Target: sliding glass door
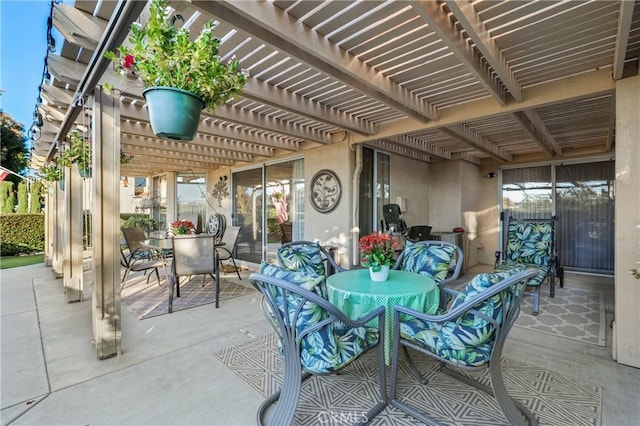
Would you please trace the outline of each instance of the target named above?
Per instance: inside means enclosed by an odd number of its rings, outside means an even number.
[[[304,174],[304,159],[296,159],[288,161],[264,165],[258,168],[235,172],[232,176],[232,188],[234,199],[232,217],[232,223],[240,227],[236,258],[254,263],[271,260],[275,260],[275,254],[278,247],[285,242],[304,239],[304,199],[305,195]]]
[[[562,264],[569,268],[588,272],[613,273],[614,265],[614,195],[615,171],[614,162],[607,161],[587,164],[559,165],[556,170],[557,211],[559,234],[558,246]]]
[[[614,213],[615,199],[614,195],[615,169],[613,160],[575,164],[553,164],[501,170],[502,188],[502,208],[505,218],[504,225],[508,216],[516,218],[549,218],[556,215],[556,249],[562,266],[570,270],[609,274],[613,273],[614,261]]]
[[[362,147],[362,168],[360,176],[359,199],[359,221],[360,235],[365,235],[370,233],[375,230],[383,230],[383,226],[379,223],[383,218],[382,209],[384,205],[390,203],[390,156],[367,147]]]

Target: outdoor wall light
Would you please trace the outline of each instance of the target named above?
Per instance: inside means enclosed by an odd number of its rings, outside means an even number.
[[[496,173],[494,172],[490,172],[486,174],[483,176],[486,178],[494,178],[496,177]]]

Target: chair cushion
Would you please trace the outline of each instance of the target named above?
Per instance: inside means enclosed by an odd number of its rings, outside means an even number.
[[[515,262],[519,263],[549,266],[551,261],[551,257],[550,249],[553,243],[553,227],[551,222],[530,222],[522,221],[520,222],[514,222],[509,225],[506,261],[510,263]]]
[[[529,286],[540,286],[549,272],[551,267],[541,265],[529,264],[525,265],[521,263],[516,263],[507,261],[495,268],[495,272],[503,272],[516,273],[521,271],[525,269],[532,269],[537,271],[537,275],[529,280],[527,284]]]
[[[362,327],[350,328],[339,322],[332,322],[319,329],[305,335],[300,342],[302,367],[307,371],[318,374],[336,372],[378,342],[378,330],[374,328]],[[272,264],[262,263],[261,272],[266,275],[285,280],[298,285],[323,297],[323,288],[324,276],[317,275],[299,271],[291,271]],[[329,317],[328,312],[315,303],[306,301],[296,322],[296,330],[299,335],[312,326]],[[287,298],[289,315],[291,322],[300,303],[299,298],[290,293]],[[284,306],[281,296],[276,295],[276,304],[280,307]],[[271,315],[271,321],[275,329],[278,330],[277,320]]]
[[[471,347],[463,349],[453,349],[448,347],[441,337],[440,332],[441,328],[441,324],[423,321],[416,318],[400,323],[400,334],[402,338],[410,340],[427,349],[431,352],[458,365],[478,367],[487,363],[490,358],[493,345],[488,343],[483,344],[476,347]]]
[[[278,255],[283,267],[295,271],[304,271],[318,275],[326,276],[325,264],[321,252],[321,248],[317,245],[306,244],[304,245],[286,246],[278,248]]]
[[[401,323],[401,337],[414,341],[442,358],[450,359],[460,365],[479,366],[489,361],[493,346],[496,326],[480,315],[467,311],[452,321],[437,323],[414,318]],[[493,285],[507,278],[514,273],[524,269],[524,265],[509,272],[476,275],[455,298],[451,306],[450,311],[462,304],[468,299],[481,293]],[[504,309],[499,293],[473,306],[473,309],[495,320],[499,323],[502,322]],[[511,299],[511,295],[507,293],[505,299],[507,305]]]
[[[431,276],[437,284],[446,279],[449,271],[455,251],[455,247],[451,246],[429,246],[408,241],[405,246],[401,270]]]
[[[339,370],[377,343],[379,338],[378,330],[374,328],[360,327],[350,328],[339,322],[334,322],[306,336],[301,340],[301,362],[304,369],[317,374],[334,372]]]
[[[302,288],[315,292],[325,298],[327,298],[314,289],[324,281],[324,276],[317,274],[314,272],[292,270],[287,268],[283,268],[270,263],[262,262],[261,265],[261,273],[268,276],[284,280],[298,285]]]

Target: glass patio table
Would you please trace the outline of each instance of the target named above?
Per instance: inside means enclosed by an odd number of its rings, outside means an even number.
[[[379,306],[385,306],[385,336],[384,340],[385,362],[389,366],[391,353],[393,322],[393,306],[399,305],[411,308],[426,313],[435,313],[439,305],[439,289],[431,277],[414,273],[396,270],[390,270],[388,280],[384,282],[371,281],[368,269],[355,269],[331,275],[327,279],[328,300],[342,311],[351,319],[357,319],[369,313]],[[373,320],[370,326],[377,326],[377,320]]]

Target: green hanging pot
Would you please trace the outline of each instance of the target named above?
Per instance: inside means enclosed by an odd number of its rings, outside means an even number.
[[[152,87],[143,91],[143,95],[147,101],[151,125],[155,135],[161,138],[183,141],[191,141],[196,134],[198,126],[200,114],[204,107],[204,104],[201,98],[188,91],[167,87]]]
[[[90,167],[78,167],[78,171],[81,177],[84,178],[91,178],[92,176],[92,171]]]

